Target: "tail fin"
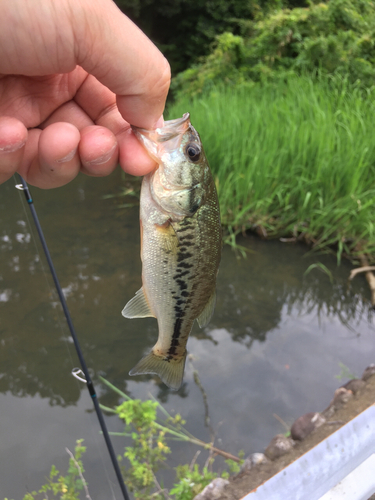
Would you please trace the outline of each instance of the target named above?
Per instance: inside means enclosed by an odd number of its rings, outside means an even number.
[[[166,359],[151,352],[139,361],[139,362],[129,373],[129,375],[152,374],[157,374],[164,383],[172,390],[178,390],[181,386],[183,379],[186,358],[187,352],[179,359]]]

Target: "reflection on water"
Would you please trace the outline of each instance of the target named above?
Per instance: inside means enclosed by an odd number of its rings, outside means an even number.
[[[235,454],[242,447],[246,453],[262,451],[273,434],[283,431],[273,413],[290,422],[306,411],[322,410],[328,403],[333,391],[340,383],[335,377],[340,371],[340,361],[359,376],[366,364],[374,361],[372,354],[374,333],[368,301],[369,294],[363,277],[356,278],[350,291],[346,285],[350,267],[345,261],[338,269],[332,256],[305,256],[305,246],[282,244],[276,241],[266,242],[249,237],[240,242],[252,250],[246,259],[238,259],[230,248],[225,247],[218,280],[218,302],[212,322],[203,330],[195,327],[188,345],[208,397],[213,425],[223,422],[218,432],[219,444]],[[98,478],[103,467],[94,450],[105,451],[97,437],[95,423],[90,420],[89,431],[84,423],[91,408],[83,387],[70,376],[71,369],[78,363],[42,253],[21,194],[14,187],[14,181],[8,181],[0,190],[0,404],[1,410],[0,433],[8,438],[0,444],[1,457],[13,463],[13,472],[0,468],[0,496],[21,498],[27,491],[40,485],[51,463],[65,460],[64,447],[83,436],[91,452],[86,461],[88,480],[105,499],[109,480]],[[95,377],[103,375],[120,388],[136,397],[148,397],[149,390],[171,411],[179,411],[187,420],[187,426],[203,439],[208,439],[208,432],[204,425],[204,409],[199,389],[194,385],[192,368],[188,363],[184,384],[178,393],[171,393],[155,376],[129,378],[128,371],[156,341],[157,328],[155,319],[126,320],[121,315],[122,308],[140,287],[139,231],[137,209],[117,210],[115,199],[103,199],[103,195],[119,191],[120,174],[104,179],[79,178],[69,186],[52,191],[31,190],[41,222],[68,303],[87,363]],[[333,284],[318,268],[303,276],[309,265],[319,261],[330,268],[334,278]],[[103,404],[114,405],[119,399],[97,382]],[[192,459],[193,448],[177,449],[177,460],[187,462]],[[42,426],[49,440],[39,439],[35,457],[35,440]],[[27,429],[22,433],[10,431],[13,421]],[[113,429],[119,424],[109,417],[108,424]],[[117,442],[119,452],[124,444]]]

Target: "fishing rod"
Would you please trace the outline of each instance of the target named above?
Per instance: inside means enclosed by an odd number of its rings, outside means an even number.
[[[17,189],[23,190],[33,218],[50,270],[63,310],[74,344],[85,379],[78,377],[73,372],[73,375],[86,383],[90,395],[92,399],[99,422],[110,456],[118,481],[122,493],[125,500],[130,500],[111,441],[100,406],[98,401],[96,392],[91,378],[81,349],[78,340],[64,295],[58,279],[56,271],[45,239],[29,189],[27,184],[20,174],[16,174],[20,177],[21,184],[16,186]]]

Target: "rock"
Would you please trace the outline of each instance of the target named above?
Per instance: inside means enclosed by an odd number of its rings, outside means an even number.
[[[268,461],[266,457],[263,453],[253,453],[246,458],[240,470],[239,474],[246,472],[250,470],[255,466],[260,464],[265,463]]]
[[[353,396],[353,392],[343,387],[340,387],[335,391],[333,399],[327,409],[325,409],[321,414],[326,418],[331,418],[335,411],[343,407]]]
[[[365,382],[363,380],[359,379],[353,379],[351,380],[342,386],[344,388],[351,391],[354,395],[360,392],[363,387],[365,386]]]
[[[251,455],[250,456],[246,458],[240,469],[239,474],[250,471],[254,466]]]
[[[322,413],[323,417],[327,419],[332,417],[335,411],[335,408],[333,404],[330,404]]]
[[[221,498],[224,488],[229,482],[228,480],[221,478],[215,478],[212,482],[207,485],[199,494],[195,496],[193,500],[218,500]]]
[[[335,407],[336,410],[344,406],[353,396],[353,392],[343,387],[340,387],[340,388],[336,390],[334,394],[333,403]]]
[[[267,459],[264,453],[255,453],[249,456],[251,457],[254,466],[260,464],[267,463]]]
[[[367,381],[371,376],[375,374],[375,364],[370,364],[364,371],[363,376],[362,374],[362,379],[363,381]]]
[[[277,458],[282,456],[290,451],[294,445],[294,441],[291,439],[281,434],[278,434],[273,438],[268,446],[265,451],[265,456],[271,460],[275,460]]]
[[[310,412],[299,417],[293,424],[291,428],[291,437],[295,440],[303,440],[317,428],[321,426],[326,420],[320,413],[316,412]]]

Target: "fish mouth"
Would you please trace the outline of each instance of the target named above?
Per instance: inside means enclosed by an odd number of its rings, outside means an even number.
[[[135,126],[131,126],[132,130],[138,139],[144,146],[152,158],[160,164],[161,156],[164,152],[171,152],[179,147],[184,133],[190,128],[190,113],[185,113],[181,118],[165,121],[163,127],[156,128],[155,130],[151,130],[140,128]]]

